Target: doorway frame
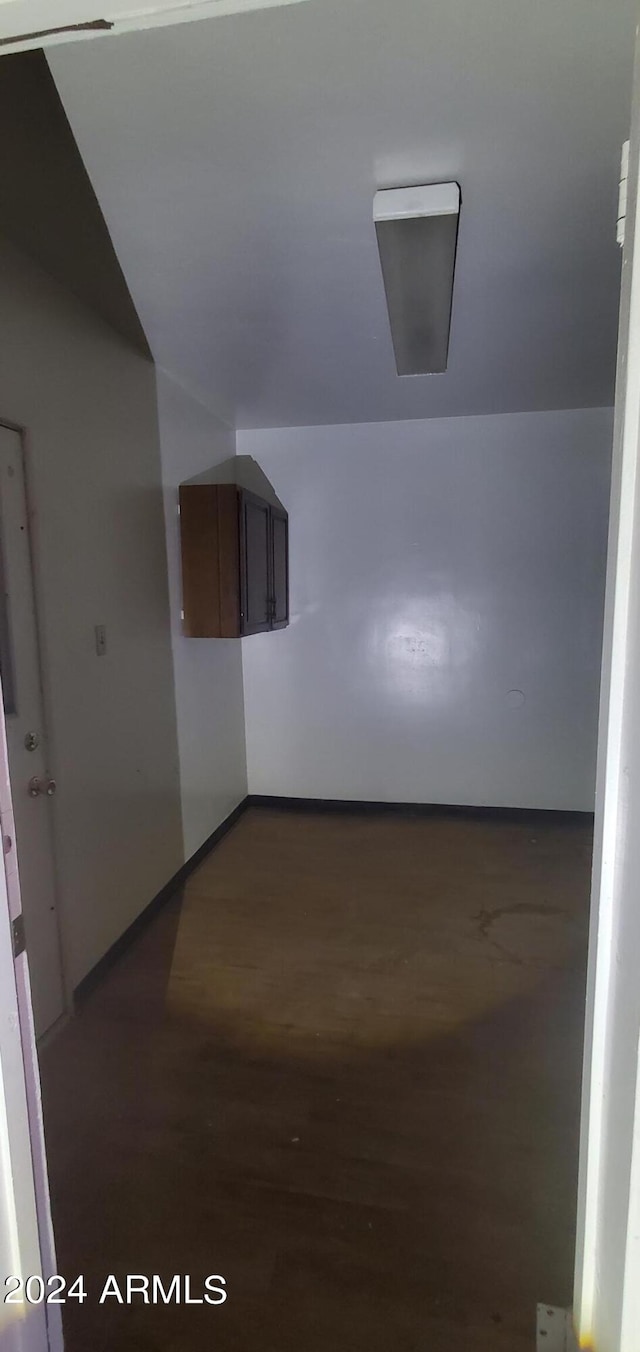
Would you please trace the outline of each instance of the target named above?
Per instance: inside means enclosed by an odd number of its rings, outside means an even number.
[[[600,1204],[607,1182],[604,1170],[604,1100],[610,1044],[611,991],[615,958],[616,916],[621,901],[618,886],[622,848],[621,826],[626,802],[624,726],[625,698],[628,692],[627,652],[635,539],[640,547],[640,504],[635,503],[640,480],[640,218],[637,207],[640,154],[640,101],[637,72],[631,122],[627,224],[623,263],[610,528],[603,646],[588,983],[587,988],[574,1310],[581,1346],[589,1348],[598,1294],[597,1272],[600,1238]],[[632,1128],[633,1151],[629,1164],[627,1261],[624,1288],[640,1290],[640,1060]],[[21,435],[28,510],[45,727],[49,747],[55,763],[55,741],[51,738],[46,672],[38,605],[39,575],[30,500],[28,434],[21,426],[0,416],[0,423]],[[64,921],[56,866],[55,883],[64,991],[69,1000],[64,947]],[[623,1329],[619,1352],[640,1352],[640,1319],[636,1341]],[[52,18],[65,14],[65,3],[51,1]],[[56,834],[54,822],[53,855],[56,860]]]
[[[636,28],[636,40],[619,319],[607,573],[602,653],[588,967],[586,997],[574,1294],[574,1325],[580,1348],[600,1350],[602,1329],[607,1329],[609,1352],[640,1352],[640,1001],[629,1036],[635,1040],[636,1063],[626,1120],[613,1122],[608,1115],[609,1094],[615,1083],[614,1053],[620,1043],[616,1004],[616,987],[637,966],[638,954],[620,944],[625,913],[638,903],[625,868],[632,828],[628,816],[634,767],[633,715],[638,715],[637,596],[634,590],[640,564],[640,88],[640,27]],[[620,1209],[616,1233],[622,1253],[619,1282],[614,1283],[607,1262],[612,1232],[602,1205],[615,1184]],[[618,1176],[614,1181],[610,1152],[617,1156]]]

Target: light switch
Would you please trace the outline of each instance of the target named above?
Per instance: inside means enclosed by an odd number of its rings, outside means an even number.
[[[103,625],[95,625],[95,643],[96,655],[100,657],[106,655],[106,627]]]

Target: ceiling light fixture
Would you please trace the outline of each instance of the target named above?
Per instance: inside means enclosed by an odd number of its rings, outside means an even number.
[[[379,191],[374,198],[374,218],[397,370],[400,376],[445,372],[447,364],[456,248],[460,207],[460,188],[456,182]]]

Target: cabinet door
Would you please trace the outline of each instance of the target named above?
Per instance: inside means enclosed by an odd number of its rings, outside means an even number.
[[[245,635],[265,631],[271,627],[270,611],[270,528],[268,504],[256,496],[246,491],[242,491],[240,500],[241,534],[241,634]]]
[[[271,602],[272,628],[281,628],[287,626],[289,619],[288,518],[285,512],[272,507],[270,511],[271,521]]]

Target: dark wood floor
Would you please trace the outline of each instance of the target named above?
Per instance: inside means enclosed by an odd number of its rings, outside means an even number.
[[[67,1278],[84,1273],[90,1298],[65,1308],[67,1352],[444,1352],[532,1352],[537,1300],[565,1306],[571,1298],[580,1070],[591,834],[589,824],[434,818],[288,814],[252,808],[192,878],[183,897],[166,908],[42,1057],[43,1088],[59,1269]],[[107,1274],[190,1274],[196,1295],[205,1274],[224,1274],[230,1295],[224,1307],[96,1304]]]

